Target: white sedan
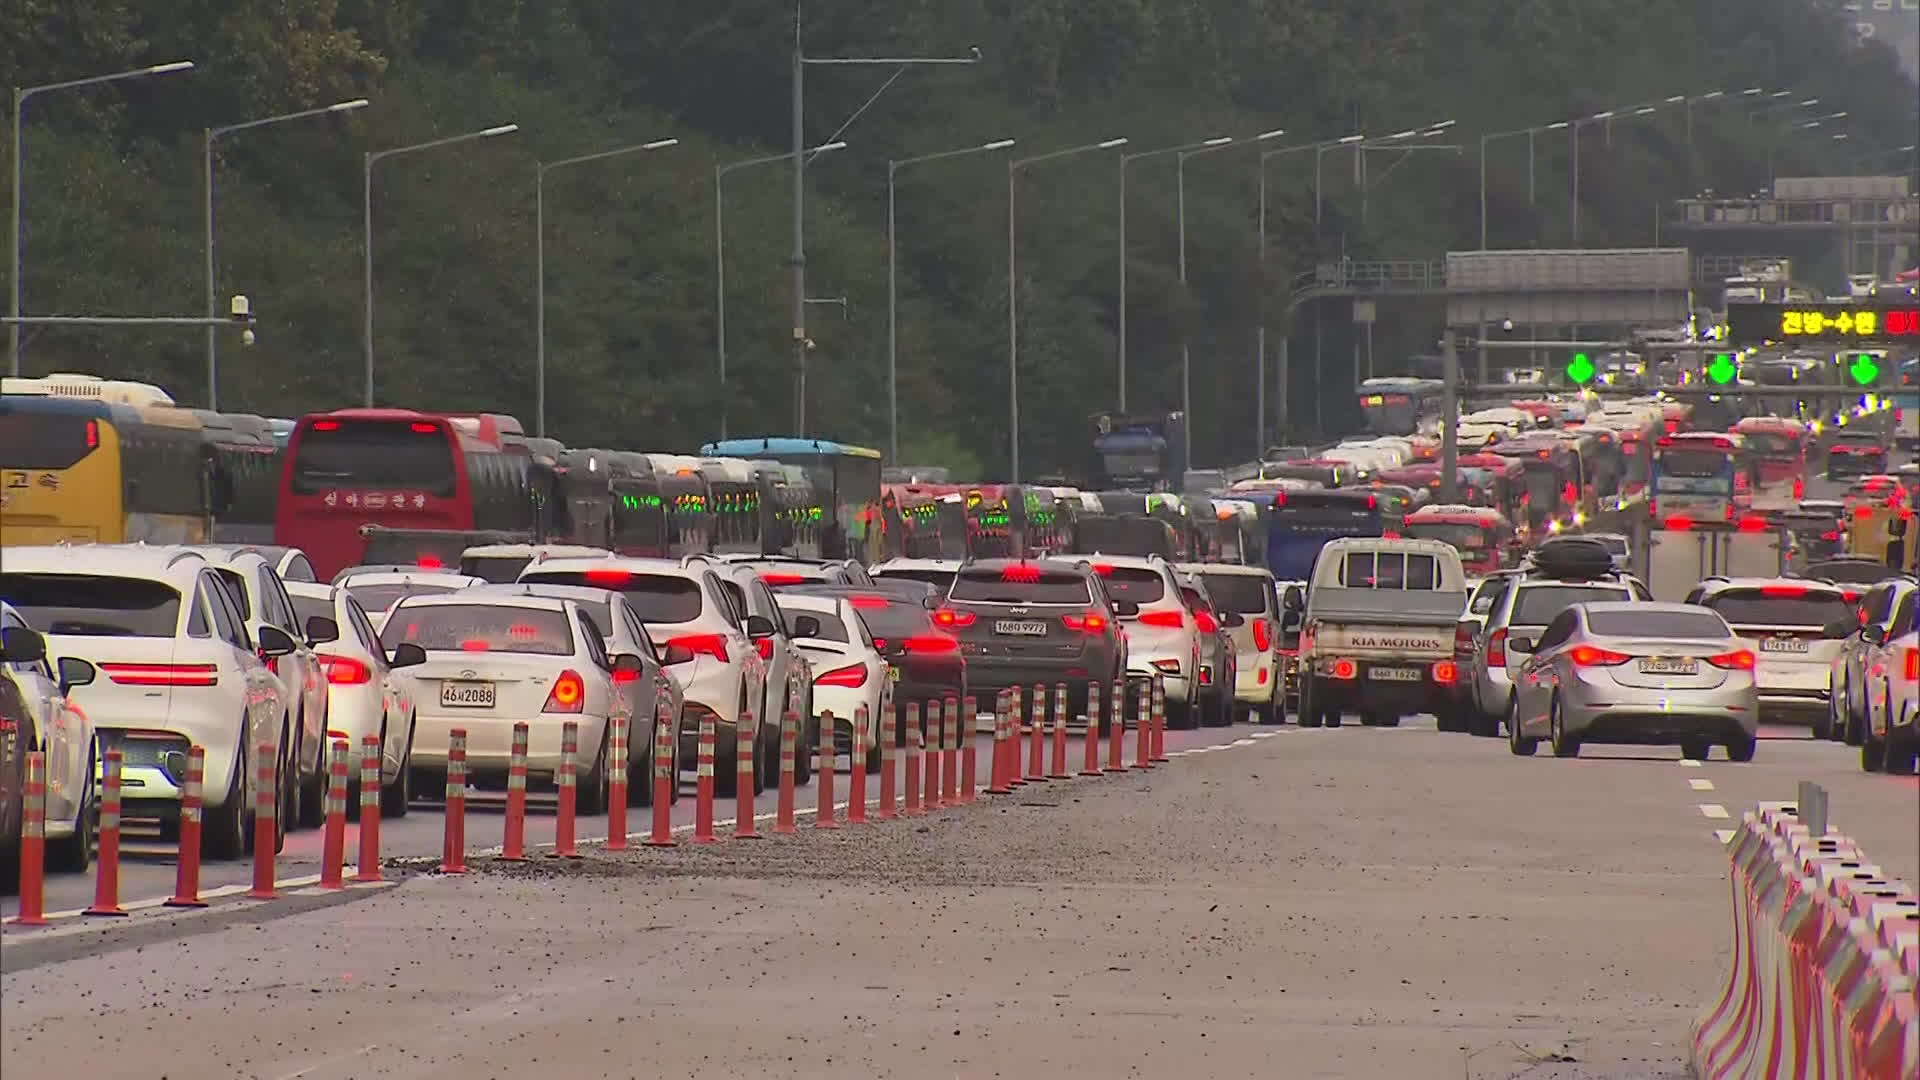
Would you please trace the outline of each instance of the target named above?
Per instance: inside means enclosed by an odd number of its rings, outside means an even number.
[[[86,713],[67,698],[68,686],[90,683],[96,674],[90,662],[76,658],[61,658],[57,672],[47,654],[45,638],[31,628],[11,605],[0,601],[0,662],[9,670],[23,698],[31,725],[30,746],[45,752],[47,762],[45,833],[48,865],[57,870],[84,871],[90,864],[97,814],[94,790],[97,756],[93,726]]]
[[[440,570],[411,570],[382,568],[345,572],[336,576],[332,584],[350,592],[368,614],[374,628],[381,629],[391,609],[401,600],[409,596],[440,595],[487,583],[483,578]]]
[[[342,738],[349,744],[349,815],[357,815],[362,741],[368,735],[378,736],[382,747],[380,810],[382,818],[405,816],[410,798],[410,758],[415,716],[410,682],[403,674],[404,661],[421,662],[425,655],[415,649],[399,650],[390,658],[366,612],[347,589],[323,584],[288,582],[284,584],[307,638],[324,669],[328,696],[328,745]]]
[[[391,612],[380,640],[391,651],[411,644],[425,650],[425,662],[405,669],[417,715],[412,755],[415,786],[429,792],[444,779],[451,731],[465,729],[469,781],[504,786],[515,723],[529,724],[528,776],[531,782],[553,782],[561,764],[563,723],[577,724],[576,787],[580,813],[602,813],[608,799],[608,736],[612,716],[627,711],[628,696],[616,690],[616,672],[622,681],[642,673],[638,656],[609,656],[602,635],[578,601],[548,597],[491,595],[469,596],[453,594],[404,598]]]
[[[869,718],[869,733],[874,732],[873,718],[890,715],[892,669],[880,652],[850,599],[842,596],[814,596],[781,592],[778,602],[790,634],[814,671],[812,697],[816,722],[823,722],[828,711],[833,714],[835,747],[851,753],[854,719],[863,707]],[[879,770],[879,747],[869,734],[866,759],[869,772]]]

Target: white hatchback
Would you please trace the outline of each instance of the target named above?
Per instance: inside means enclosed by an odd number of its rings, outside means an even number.
[[[25,703],[30,730],[27,743],[47,755],[45,832],[48,865],[57,870],[83,871],[90,863],[97,817],[94,787],[98,759],[92,723],[86,712],[69,702],[69,690],[91,683],[98,675],[91,662],[75,657],[60,658],[56,669],[43,636],[31,628],[13,606],[0,600],[0,665],[8,669]]]
[[[880,760],[878,741],[872,737],[878,718],[890,715],[892,668],[879,651],[869,630],[849,597],[782,593],[778,604],[794,641],[812,666],[815,731],[823,725],[828,712],[833,716],[835,748],[851,754],[855,719],[863,709],[868,717],[866,762],[870,771],[878,771]]]
[[[347,589],[363,607],[376,629],[382,629],[389,612],[401,600],[410,596],[441,595],[488,583],[483,578],[441,570],[411,570],[382,568],[345,572],[336,576],[331,584]]]
[[[314,583],[287,582],[286,590],[323,668],[328,697],[327,743],[343,738],[349,744],[349,813],[357,813],[362,744],[366,736],[377,736],[382,750],[380,807],[382,818],[405,816],[410,800],[410,754],[415,714],[410,683],[400,669],[422,662],[426,656],[415,647],[388,654],[364,609],[346,589]]]

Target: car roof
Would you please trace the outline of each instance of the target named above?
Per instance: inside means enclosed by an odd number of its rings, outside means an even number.
[[[963,571],[980,570],[1000,570],[1012,566],[1027,565],[1043,571],[1072,572],[1091,572],[1090,567],[1096,556],[1088,555],[1074,555],[1069,557],[1054,557],[1034,559],[992,558],[970,560],[959,568]],[[1119,565],[1163,565],[1163,561],[1156,559],[1150,560],[1125,556],[1097,556],[1101,562]]]
[[[938,558],[922,558],[900,557],[886,560],[871,567],[869,573],[877,575],[892,570],[916,569],[957,571],[963,563],[961,559]]]
[[[600,604],[624,603],[624,595],[617,590],[581,585],[528,582],[492,583],[463,589],[460,595],[501,596],[526,596],[570,600]]]
[[[1735,589],[1751,590],[1778,587],[1797,589],[1817,589],[1839,593],[1844,591],[1843,586],[1818,579],[1782,576],[1778,577],[1751,577],[1706,579],[1699,583],[1705,594]]]
[[[707,568],[687,565],[675,559],[615,556],[608,556],[555,558],[531,564],[522,571],[523,576],[528,573],[571,572],[583,573],[596,570],[608,570],[681,577],[696,581],[700,569]]]
[[[915,580],[901,580],[885,581],[877,580],[870,585],[830,582],[803,582],[781,590],[781,595],[843,596],[879,596],[906,602],[937,599],[941,594],[935,585]]]
[[[1699,606],[1673,602],[1651,601],[1588,601],[1573,606],[1591,613],[1611,613],[1622,612],[1645,613],[1686,613],[1710,611]]]
[[[843,596],[828,596],[815,594],[782,592],[778,599],[779,606],[784,610],[790,609],[817,612],[828,612],[838,615],[845,611],[848,605],[848,599]]]
[[[1223,563],[1181,563],[1175,564],[1175,568],[1182,572],[1200,575],[1212,575],[1217,574],[1272,578],[1271,572],[1262,567],[1241,564]]]
[[[292,581],[287,581],[282,583],[289,595],[313,599],[333,599],[341,587],[323,583]]]
[[[256,549],[243,546],[230,547],[193,545],[187,549],[198,551],[204,555],[211,566],[234,567],[255,562],[271,568],[277,566],[277,560],[268,557]]]
[[[0,561],[0,571],[66,574],[82,576],[146,577],[155,580],[173,582],[191,578],[208,565],[206,554],[188,547],[166,545],[124,544],[82,544],[78,545],[42,545],[7,547]]]
[[[462,589],[480,584],[488,584],[485,579],[443,570],[388,570],[382,569],[338,577],[331,583],[338,586],[381,584],[452,584]]]
[[[479,601],[485,602],[487,606],[503,606],[564,612],[572,601],[563,598],[474,591],[479,596],[471,595],[466,589],[458,593],[408,596],[401,599],[395,607],[402,605],[411,608],[426,606],[450,606],[469,605]]]
[[[610,555],[610,550],[584,545],[562,544],[533,544],[512,543],[469,546],[461,552],[461,559],[473,557],[546,557],[550,559],[558,557],[588,557]]]

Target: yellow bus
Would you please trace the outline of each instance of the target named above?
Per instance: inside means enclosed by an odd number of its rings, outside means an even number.
[[[0,393],[0,545],[94,542],[194,543],[211,538],[212,475],[203,446],[201,424],[191,411],[164,405],[127,405],[63,394]],[[8,380],[7,390],[32,380]]]

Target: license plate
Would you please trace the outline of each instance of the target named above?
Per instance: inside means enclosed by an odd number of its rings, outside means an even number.
[[[448,681],[442,683],[440,696],[441,706],[446,707],[490,708],[495,705],[495,685],[489,682],[460,682]]]
[[[900,669],[890,665],[888,669],[888,680],[893,683],[898,683],[900,679]]]
[[[1421,679],[1421,670],[1416,668],[1373,668],[1369,670],[1368,677],[1374,681],[1416,682]]]
[[[997,634],[1023,636],[1045,636],[1047,632],[1046,623],[1042,621],[1022,620],[996,620],[994,629]]]
[[[1810,642],[1802,639],[1762,639],[1759,644],[1760,651],[1764,652],[1804,654],[1810,652]]]
[[[1677,658],[1653,657],[1641,659],[1638,664],[1639,671],[1644,674],[1667,675],[1698,675],[1698,660],[1691,658]]]

